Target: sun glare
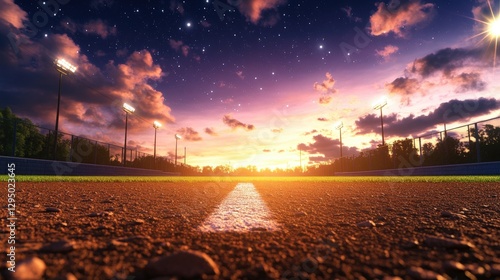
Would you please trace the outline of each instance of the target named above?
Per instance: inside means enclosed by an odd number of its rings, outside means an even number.
[[[498,38],[500,35],[500,21],[499,19],[495,19],[489,23],[488,30],[490,36],[495,39],[499,39]]]
[[[498,45],[498,41],[500,37],[500,14],[495,15],[491,4],[489,0],[487,2],[491,15],[484,20],[474,19],[476,21],[483,24],[483,30],[471,38],[474,38],[482,36],[481,40],[478,42],[480,43],[489,38],[490,44],[494,42],[493,66],[496,67],[496,56]]]

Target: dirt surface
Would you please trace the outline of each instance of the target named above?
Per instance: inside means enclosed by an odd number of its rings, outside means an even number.
[[[202,275],[208,279],[398,279],[482,279],[500,279],[500,183],[326,183],[254,182],[255,187],[269,209],[273,219],[279,224],[279,230],[256,229],[249,232],[202,232],[197,229],[235,187],[233,183],[16,183],[16,263],[35,255],[46,263],[45,279],[69,279],[68,272],[80,279],[150,279],[147,265],[153,258],[188,249],[205,253],[211,258],[220,271],[220,275]],[[2,227],[2,251],[8,253],[7,237],[10,230]],[[8,212],[5,198],[1,217],[5,222]],[[3,261],[3,277],[11,277]],[[1,188],[0,197],[7,197],[7,188]]]

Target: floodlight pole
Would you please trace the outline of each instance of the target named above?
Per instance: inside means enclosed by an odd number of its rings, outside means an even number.
[[[382,108],[387,105],[387,101],[388,100],[384,99],[379,103],[375,104],[374,108],[375,110],[380,109],[380,119],[381,123],[382,141],[382,146],[385,146],[384,132],[383,119],[383,113]]]
[[[385,146],[384,133],[383,117],[382,109],[383,107],[382,105],[380,108],[380,116],[381,124],[382,140],[382,146]]]
[[[184,165],[186,165],[186,147],[184,147]]]
[[[175,137],[176,141],[175,152],[175,156],[174,165],[177,166],[177,151],[178,137],[176,133]]]
[[[125,138],[124,144],[123,161],[123,165],[126,166],[127,149],[127,135],[128,119],[128,111],[125,111],[126,115],[125,131],[125,135],[124,140]]]
[[[59,129],[58,127],[59,125],[60,101],[61,97],[62,79],[62,75],[66,75],[70,72],[74,74],[77,69],[78,68],[72,65],[64,59],[55,59],[55,67],[56,69],[59,73],[59,78],[58,99],[56,115],[55,131],[53,147],[53,159],[56,160],[57,156],[57,141]]]
[[[156,163],[156,146],[157,132],[157,128],[155,125],[154,129],[155,127],[154,142],[154,160]]]
[[[58,132],[58,128],[60,109],[61,90],[62,84],[62,79],[63,73],[62,71],[58,69],[59,74],[59,78],[58,97],[57,106],[56,117],[55,130],[53,148],[53,159],[56,160],[57,154],[57,144]]]

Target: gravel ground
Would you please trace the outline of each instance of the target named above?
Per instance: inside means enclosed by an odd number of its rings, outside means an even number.
[[[47,279],[172,279],[188,276],[210,279],[500,279],[500,183],[322,183],[258,182],[254,184],[279,226],[278,230],[255,229],[249,232],[202,232],[197,229],[235,187],[235,183],[20,183],[16,184],[16,273],[6,272],[6,263],[2,262],[2,274],[5,279],[16,279],[30,265]],[[7,242],[9,228],[1,227],[4,252],[9,253]],[[5,222],[7,214],[6,198],[1,216]],[[0,197],[7,197],[6,188],[1,188]]]

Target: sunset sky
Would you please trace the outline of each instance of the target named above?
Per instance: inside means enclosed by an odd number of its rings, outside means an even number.
[[[58,74],[53,63],[56,58],[64,58],[79,67],[75,74],[63,77],[60,124],[61,131],[123,146],[125,119],[121,106],[125,101],[137,109],[129,119],[128,146],[152,154],[154,137],[153,120],[164,124],[158,131],[157,154],[173,158],[176,132],[184,136],[179,142],[179,156],[187,146],[187,163],[194,166],[219,165],[292,168],[299,165],[299,146],[302,150],[303,165],[325,163],[339,157],[339,135],[333,124],[343,120],[344,155],[352,155],[381,143],[379,112],[373,109],[373,102],[386,95],[389,104],[383,108],[386,142],[442,130],[445,122],[450,127],[499,116],[500,108],[500,71],[495,59],[495,39],[487,32],[493,15],[499,15],[500,1],[473,0],[467,1],[395,0],[385,1],[199,0],[124,1],[112,0],[78,1],[74,0],[26,1],[0,0],[0,108],[10,107],[14,113],[46,128],[54,129],[57,102]]]

